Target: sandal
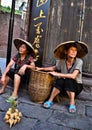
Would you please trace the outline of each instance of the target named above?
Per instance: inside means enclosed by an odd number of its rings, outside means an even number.
[[[6,102],[10,102],[14,100],[15,102],[18,98],[18,96],[15,97],[11,96],[7,98],[9,99],[6,100]]]
[[[76,111],[76,107],[77,106],[73,105],[70,104],[68,108],[68,111],[71,113],[75,113]]]
[[[46,101],[42,106],[47,109],[51,108],[54,103],[50,101]]]

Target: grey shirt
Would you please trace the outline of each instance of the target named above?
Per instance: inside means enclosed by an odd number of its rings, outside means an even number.
[[[72,67],[68,70],[66,66],[66,59],[64,60],[56,60],[56,66],[57,70],[62,71],[60,72],[66,74],[69,73],[73,73],[74,70],[79,70],[79,73],[76,78],[77,83],[82,83],[82,68],[83,62],[80,58],[76,58],[76,59]]]

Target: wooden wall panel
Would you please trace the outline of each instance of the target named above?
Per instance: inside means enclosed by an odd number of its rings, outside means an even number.
[[[76,41],[80,40],[87,43],[89,47],[89,51],[88,55],[84,58],[83,59],[84,63],[83,67],[83,71],[88,73],[92,73],[92,60],[91,62],[92,56],[92,48],[91,44],[92,40],[91,35],[92,37],[92,1],[84,0],[61,0],[55,1],[57,0],[51,0],[50,10],[49,11],[47,31],[44,50],[43,62],[43,66],[50,66],[55,64],[55,59],[53,54],[53,50],[56,46],[58,44],[62,42],[64,42],[70,40],[76,40]],[[81,32],[81,27],[83,27],[82,30]],[[86,12],[83,12],[83,8],[84,10]],[[85,7],[84,5],[85,2]],[[84,15],[84,20],[83,18]]]

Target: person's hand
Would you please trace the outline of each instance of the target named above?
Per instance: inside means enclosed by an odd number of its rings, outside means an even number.
[[[38,71],[42,70],[42,68],[38,67],[34,68]]]
[[[50,74],[54,76],[58,76],[58,73],[54,71],[50,72],[47,72]]]
[[[20,75],[24,75],[25,73],[26,68],[27,70],[27,65],[23,65],[19,70],[18,72]]]

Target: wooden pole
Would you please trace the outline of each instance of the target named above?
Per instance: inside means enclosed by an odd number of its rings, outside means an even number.
[[[7,53],[6,65],[7,67],[7,65],[10,61],[11,55],[12,41],[13,33],[14,19],[15,5],[15,0],[12,0],[12,4],[10,16],[9,29],[8,36],[8,40]]]

